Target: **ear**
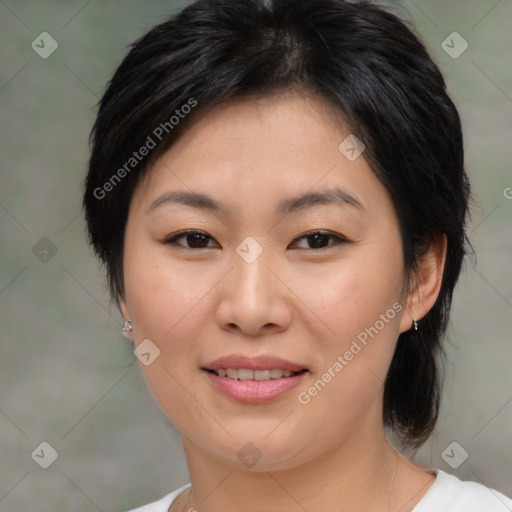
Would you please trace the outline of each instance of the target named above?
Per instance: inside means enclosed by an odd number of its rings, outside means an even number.
[[[118,305],[122,315],[124,321],[125,320],[131,318],[128,308],[127,304],[123,298],[119,298],[118,301]],[[126,333],[123,333],[125,337],[130,338],[131,338],[130,334]]]
[[[433,237],[433,238],[426,253],[422,258],[418,266],[418,271],[411,286],[411,289],[407,298],[407,305],[400,321],[400,333],[407,331],[412,327],[414,320],[418,321],[426,315],[436,302],[441,287],[447,249],[447,238],[444,233]]]

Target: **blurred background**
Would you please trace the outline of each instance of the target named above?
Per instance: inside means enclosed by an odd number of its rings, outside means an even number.
[[[0,105],[2,121],[0,139],[0,225],[1,241],[0,282],[0,511],[121,511],[155,500],[189,481],[179,434],[159,409],[147,388],[129,343],[119,333],[121,318],[115,306],[110,305],[103,274],[85,241],[85,228],[81,206],[82,185],[88,159],[88,138],[99,100],[113,72],[127,52],[127,45],[188,2],[180,1],[28,1],[0,0]],[[512,69],[510,65],[512,4],[505,0],[410,1],[388,3],[403,18],[412,22],[445,76],[450,93],[460,111],[464,126],[467,166],[476,200],[469,234],[478,258],[469,258],[456,291],[447,339],[444,392],[439,423],[430,440],[414,455],[418,461],[512,495],[512,273],[509,268],[512,257],[511,223],[512,209]]]

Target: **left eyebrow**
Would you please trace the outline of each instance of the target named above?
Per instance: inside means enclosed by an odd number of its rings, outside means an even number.
[[[326,205],[351,206],[364,211],[366,210],[360,201],[346,191],[339,187],[335,187],[316,192],[309,192],[302,195],[284,200],[278,203],[277,212],[284,215],[295,212],[299,210],[319,205]]]
[[[319,205],[328,205],[351,206],[364,211],[366,210],[362,203],[351,194],[339,187],[336,187],[317,192],[308,192],[298,196],[282,200],[277,204],[276,213],[283,215],[292,213]],[[153,201],[148,209],[148,213],[154,210],[163,204],[172,203],[176,203],[204,210],[209,210],[215,213],[220,213],[229,216],[230,210],[227,206],[205,194],[195,192],[179,191],[172,191],[164,194]]]

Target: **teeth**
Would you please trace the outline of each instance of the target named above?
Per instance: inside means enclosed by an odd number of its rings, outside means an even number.
[[[249,380],[264,381],[272,379],[277,379],[285,377],[289,377],[298,373],[287,370],[275,369],[256,370],[248,369],[218,369],[213,372],[222,377],[227,377],[236,380],[244,381]]]
[[[227,369],[227,377],[228,377],[232,379],[238,379],[238,371],[235,369]]]
[[[237,369],[239,370],[234,370],[232,371],[238,374],[238,376],[237,374],[239,380],[251,380],[254,378],[254,374],[255,372],[249,369]],[[228,370],[228,374],[231,378],[235,378],[237,377],[233,377],[233,372],[230,376],[229,374],[230,370]]]
[[[270,380],[271,378],[270,370],[253,370],[254,378],[257,381],[263,381]]]

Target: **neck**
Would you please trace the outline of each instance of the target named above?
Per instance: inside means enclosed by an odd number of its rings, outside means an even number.
[[[183,438],[192,487],[177,510],[196,510],[202,512],[218,512],[229,510],[280,512],[284,510],[295,512],[318,512],[328,510],[343,512],[362,510],[366,512],[390,510],[392,492],[403,460],[389,443],[382,428],[379,432],[360,429],[334,447],[330,446],[316,458],[294,468],[277,471],[256,471],[257,465],[251,470],[242,470],[205,452],[189,439]]]

